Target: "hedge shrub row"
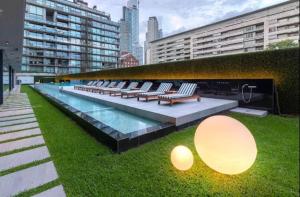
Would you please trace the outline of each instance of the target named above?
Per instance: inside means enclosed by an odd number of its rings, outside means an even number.
[[[274,79],[275,84],[278,91],[279,102],[280,108],[282,113],[291,114],[299,114],[299,48],[294,48],[292,49],[288,49],[238,54],[234,55],[222,56],[193,60],[156,64],[141,66],[137,67],[106,70],[94,72],[66,75],[57,77],[57,80],[76,80],[81,79],[83,80],[92,79],[139,80],[186,79]]]

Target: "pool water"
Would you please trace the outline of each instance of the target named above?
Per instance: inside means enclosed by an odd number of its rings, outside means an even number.
[[[46,84],[43,84],[34,86],[42,92],[47,94],[76,109],[80,111],[85,113],[93,118],[114,129],[120,132],[125,134],[155,126],[161,124],[160,122],[153,120],[137,116],[115,108],[82,98],[65,93],[59,91],[59,86]]]

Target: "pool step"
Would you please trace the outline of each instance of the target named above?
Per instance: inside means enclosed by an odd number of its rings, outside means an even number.
[[[264,117],[268,115],[268,112],[263,110],[250,109],[248,108],[236,107],[238,108],[235,108],[229,111],[238,113],[242,114],[254,116],[259,117]]]

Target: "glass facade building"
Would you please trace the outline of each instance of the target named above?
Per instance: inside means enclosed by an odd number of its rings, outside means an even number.
[[[120,52],[119,23],[111,21],[110,15],[100,11],[98,11],[95,6],[93,9],[88,7],[87,3],[80,0],[69,1],[67,0],[26,0],[24,29],[23,52],[21,71],[23,73],[29,73],[43,75],[48,75],[65,74],[94,71],[116,67],[119,61]]]
[[[121,20],[120,21],[120,48],[121,52],[128,52],[132,54],[139,62],[139,64],[143,64],[143,48],[140,46],[139,41],[139,1],[137,0],[129,0],[126,7],[125,5],[123,8],[123,16]]]

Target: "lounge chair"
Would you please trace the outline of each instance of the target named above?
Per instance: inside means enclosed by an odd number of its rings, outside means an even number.
[[[92,86],[86,87],[82,90],[89,91],[89,92],[93,90],[91,89],[95,89],[94,88],[102,86],[103,83],[104,85],[104,82],[103,81],[99,81],[99,82]]]
[[[76,90],[82,90],[86,87],[89,87],[94,85],[99,82],[97,81],[91,81],[89,82],[85,85],[75,85],[74,88]]]
[[[101,86],[93,89],[92,92],[97,93],[101,93],[102,89],[107,88],[114,88],[115,87],[117,82],[113,81],[111,82],[106,86]]]
[[[121,93],[121,97],[122,99],[125,95],[126,97],[127,98],[132,97],[136,97],[139,93],[143,93],[148,92],[153,84],[152,82],[145,82],[140,89],[134,90],[122,90]]]
[[[105,94],[106,92],[110,93],[112,91],[118,91],[119,90],[120,91],[126,84],[126,82],[119,82],[117,86],[116,87],[108,88],[110,87],[104,88],[103,87],[100,91],[100,93]]]
[[[161,83],[156,91],[150,92],[140,93],[137,95],[137,99],[139,102],[140,98],[144,98],[147,103],[150,99],[155,100],[153,99],[158,99],[159,94],[160,95],[164,95],[167,90],[168,92],[171,88],[173,84],[171,83]]]
[[[138,82],[131,82],[128,86],[127,88],[123,89],[115,89],[117,90],[112,89],[108,91],[110,96],[116,96],[121,95],[121,91],[126,91],[127,89],[127,91],[131,90],[136,89],[137,85],[138,87]]]
[[[108,81],[104,81],[103,84],[102,84],[99,86],[94,87],[89,89],[90,92],[98,93],[101,88],[104,88],[110,85],[112,83]]]
[[[200,100],[200,96],[196,95],[194,95],[197,85],[198,84],[188,83],[183,83],[180,88],[177,92],[173,94],[169,94],[163,95],[158,96],[158,104],[160,104],[162,100],[163,101],[169,102],[170,105],[174,104],[173,103],[182,101],[190,99],[197,99],[198,103]]]
[[[75,90],[79,90],[83,85],[75,85],[74,88]],[[93,84],[94,82],[95,81],[90,81],[85,85],[88,86],[89,86]]]

